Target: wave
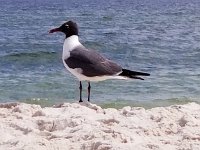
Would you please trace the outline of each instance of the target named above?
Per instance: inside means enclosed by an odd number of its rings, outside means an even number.
[[[107,102],[95,102],[103,108],[113,108],[120,109],[126,106],[137,107],[144,107],[145,109],[149,109],[157,107],[165,107],[173,105],[181,105],[193,102],[200,104],[200,100],[197,98],[190,98],[182,97],[184,98],[180,98],[162,99],[157,99],[150,101],[133,101],[119,100]],[[45,98],[29,98],[31,99],[20,100],[20,102],[23,102],[31,104],[37,104],[42,106],[43,107],[50,106],[61,103],[66,102],[73,102],[77,100],[65,99],[66,100],[60,99],[58,98],[56,101],[51,99]]]
[[[20,100],[17,101],[30,104],[34,104],[39,105],[42,107],[46,107],[58,105],[64,103],[64,102],[69,103],[76,102],[76,100],[69,99],[65,100],[61,98],[57,98],[56,100],[52,98],[29,98]]]
[[[35,60],[39,61],[40,60],[55,59],[55,58],[57,54],[56,52],[52,52],[38,51],[39,52],[28,53],[30,52],[13,53],[2,56],[0,56],[0,59],[4,61],[19,61],[17,62],[23,61],[27,61],[31,60],[31,61]]]
[[[126,106],[137,107],[143,107],[147,109],[148,109],[156,107],[162,107],[174,105],[180,105],[189,103],[193,102],[198,103],[200,104],[200,99],[198,98],[193,98],[181,97],[183,98],[178,98],[162,99],[157,99],[149,101],[130,101],[120,100],[109,102],[104,102],[99,104],[101,107],[106,108],[117,108],[119,109]]]
[[[2,59],[2,57],[5,58],[14,58],[29,57],[38,57],[45,56],[49,55],[47,56],[54,55],[57,53],[55,52],[51,52],[41,51],[37,51],[39,52],[34,52],[32,53],[28,52],[14,53],[9,54],[2,56],[0,56]]]

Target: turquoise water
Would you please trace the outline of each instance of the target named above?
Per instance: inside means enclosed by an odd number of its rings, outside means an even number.
[[[92,90],[91,101],[99,104],[105,107],[117,107],[127,105],[141,106],[150,107],[189,102],[193,101],[200,102],[200,15],[200,2],[196,0],[160,0],[150,1],[144,0],[104,1],[89,0],[75,1],[71,0],[67,1],[61,0],[60,1],[48,0],[41,1],[37,0],[0,0],[0,7],[0,102],[21,101],[31,103],[38,103],[44,105],[50,105],[63,102],[76,102],[79,98],[78,81],[68,72],[64,68],[61,58],[62,54],[62,46],[64,37],[61,33],[57,34],[49,35],[48,32],[51,28],[58,26],[66,20],[73,20],[77,22],[80,28],[80,41],[86,46],[94,49],[120,64],[125,68],[140,71],[150,72],[151,76],[142,81],[129,81],[112,80],[96,83],[92,83]],[[84,84],[84,95],[86,100],[87,84]]]

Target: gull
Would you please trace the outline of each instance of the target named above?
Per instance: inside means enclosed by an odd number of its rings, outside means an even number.
[[[80,94],[80,98],[79,102],[83,102],[82,97],[82,81],[87,81],[88,83],[88,101],[90,101],[90,93],[91,87],[90,82],[96,82],[105,80],[110,79],[137,79],[144,80],[141,76],[150,76],[150,74],[148,73],[141,72],[128,70],[123,68],[118,64],[113,61],[108,59],[99,53],[91,49],[89,49],[82,45],[79,41],[78,31],[78,27],[76,23],[73,21],[67,21],[59,27],[53,29],[49,31],[49,33],[60,32],[64,33],[65,34],[65,38],[63,46],[63,50],[62,59],[64,65],[66,69],[76,77],[78,78],[80,86],[79,85]]]

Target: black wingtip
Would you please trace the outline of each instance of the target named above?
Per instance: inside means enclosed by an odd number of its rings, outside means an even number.
[[[121,76],[125,76],[130,78],[144,80],[143,78],[139,77],[140,76],[150,76],[150,74],[148,73],[133,71],[125,69],[122,69],[122,73],[118,74]]]
[[[143,72],[133,71],[125,69],[122,69],[122,73],[123,73],[135,76],[150,76],[150,74],[148,73]]]
[[[143,72],[144,76],[150,76],[150,74],[148,73],[144,73]]]
[[[144,80],[144,78],[139,77],[135,76],[131,76],[133,77],[129,77],[135,79]]]

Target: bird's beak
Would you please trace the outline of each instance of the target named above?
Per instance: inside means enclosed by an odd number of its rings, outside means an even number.
[[[49,33],[60,32],[61,31],[60,28],[53,28],[55,29],[51,29],[49,32]]]

